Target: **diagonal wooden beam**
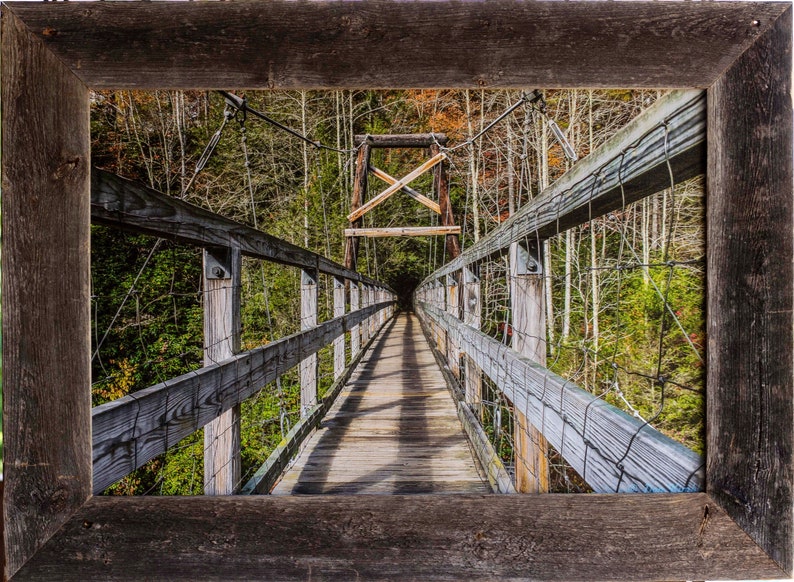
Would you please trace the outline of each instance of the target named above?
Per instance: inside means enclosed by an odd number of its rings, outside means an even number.
[[[381,203],[403,187],[411,182],[447,158],[446,154],[441,152],[424,163],[419,167],[373,198],[358,209],[350,213],[347,217],[351,222],[361,217],[367,212]]]
[[[461,233],[461,226],[436,226],[434,227],[404,227],[345,229],[344,233],[346,237],[382,237],[405,236],[426,236],[449,235],[456,235]]]
[[[440,205],[432,200],[406,185],[403,185],[401,190],[422,204],[426,206],[438,214],[441,214]],[[391,185],[396,185],[399,181],[385,172],[371,165],[370,164],[369,170],[372,174]]]

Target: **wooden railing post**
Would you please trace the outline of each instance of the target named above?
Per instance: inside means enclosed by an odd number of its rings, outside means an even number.
[[[465,324],[479,330],[481,326],[481,312],[480,279],[472,269],[467,267],[463,269],[463,320]],[[482,406],[482,374],[481,370],[470,356],[466,354],[464,358],[465,374],[465,399],[479,419],[481,418]]]
[[[367,344],[369,337],[369,318],[365,318],[362,322],[360,327],[361,329],[361,341],[363,347]],[[361,304],[363,308],[369,307],[369,286],[366,284],[362,284],[361,291]]]
[[[334,301],[333,316],[338,317],[345,314],[345,283],[344,279],[338,277],[334,277],[334,286],[333,297]],[[345,336],[342,334],[334,340],[334,379],[339,378],[344,371],[345,365]]]
[[[533,241],[525,247],[520,243],[513,243],[510,247],[510,294],[512,313],[512,345],[513,349],[545,366],[546,360],[546,331],[544,289],[542,266],[542,243]],[[525,412],[514,406],[514,442],[516,491],[520,493],[542,493],[549,491],[548,443],[540,432],[528,423]]]
[[[240,350],[240,312],[241,254],[239,248],[207,248],[204,252],[204,365],[207,366],[230,358]],[[230,495],[235,493],[240,481],[240,408],[238,404],[204,426],[204,495]]]
[[[301,289],[301,331],[317,326],[318,304],[318,296],[317,271],[302,270]],[[311,355],[300,361],[301,407],[301,417],[305,417],[309,409],[317,403],[317,382],[318,378],[317,369],[318,361],[316,353]]]
[[[353,326],[350,333],[351,337],[351,358],[355,358],[358,354],[361,348],[361,326],[357,325]],[[355,281],[350,281],[350,312],[357,312],[360,308],[360,294],[359,283]]]
[[[449,314],[456,318],[460,318],[458,286],[459,271],[446,276],[446,309]],[[460,376],[460,352],[459,347],[454,340],[453,335],[448,333],[446,350],[448,363],[451,371],[458,379]]]

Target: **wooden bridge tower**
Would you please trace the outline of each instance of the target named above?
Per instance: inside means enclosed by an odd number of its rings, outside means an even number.
[[[353,142],[358,149],[353,192],[351,201],[350,228],[345,231],[346,239],[345,266],[352,271],[356,269],[360,237],[421,236],[444,235],[447,260],[455,259],[460,253],[459,228],[455,223],[449,196],[448,170],[445,162],[447,155],[441,150],[447,142],[446,134],[421,134],[356,135]],[[362,216],[396,193],[401,191],[441,216],[440,227],[427,227],[362,228]],[[431,158],[401,179],[397,179],[370,164],[372,148],[426,148],[430,150]],[[431,169],[434,170],[434,190],[439,198],[437,203],[410,187],[409,183]],[[389,184],[387,188],[366,202],[369,173]]]

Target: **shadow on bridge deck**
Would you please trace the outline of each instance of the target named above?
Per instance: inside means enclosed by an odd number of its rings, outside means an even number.
[[[431,493],[486,493],[490,490],[480,477],[467,440],[462,430],[453,402],[417,319],[413,314],[401,313],[382,332],[317,431],[308,442],[304,451],[274,490],[272,494],[408,494]]]

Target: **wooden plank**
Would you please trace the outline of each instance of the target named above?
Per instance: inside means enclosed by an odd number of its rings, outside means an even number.
[[[90,149],[88,90],[5,6],[2,10],[2,174],[2,360],[4,488],[3,503],[5,576],[11,576],[90,496],[91,469],[90,436],[91,380],[89,210],[88,206]]]
[[[303,270],[301,274],[301,307],[300,324],[301,330],[309,330],[317,327],[319,290],[316,272]],[[316,353],[311,353],[301,360],[299,367],[299,371],[301,390],[301,417],[305,417],[310,409],[317,404],[318,388],[318,359]]]
[[[357,147],[361,144],[365,143],[373,148],[427,148],[436,143],[445,146],[449,140],[445,133],[429,133],[427,134],[388,134],[382,135],[376,134],[354,135],[354,145]]]
[[[549,442],[596,492],[687,492],[700,490],[704,485],[703,459],[692,451],[654,429],[505,346],[500,342],[464,324],[432,305],[422,303],[420,311],[449,333],[455,335],[459,345],[495,383],[508,399],[524,412],[528,421],[538,428]]]
[[[351,222],[358,219],[397,192],[404,186],[408,184],[444,160],[447,156],[442,152],[435,155],[417,168],[377,195],[365,203],[357,209],[352,211],[347,217]]]
[[[169,239],[192,245],[206,247],[239,247],[243,255],[306,269],[316,269],[320,272],[356,281],[368,281],[373,284],[380,284],[367,277],[346,268],[322,256],[255,229],[110,173],[94,168],[91,173],[91,217],[93,222]]]
[[[481,296],[480,279],[471,268],[463,268],[463,322],[476,329],[480,329],[481,323]],[[476,364],[467,354],[463,355],[465,379],[465,401],[471,409],[476,417],[481,417],[482,411],[482,372]]]
[[[359,354],[361,347],[361,327],[357,324],[352,326],[350,330],[351,346],[351,357],[354,358]],[[360,308],[360,288],[358,282],[350,282],[350,312],[357,312]]]
[[[345,229],[344,233],[346,237],[392,237],[396,236],[400,237],[407,236],[441,236],[453,234],[459,234],[462,229],[458,226],[438,226],[434,227],[402,227]]]
[[[93,491],[98,493],[130,472],[169,448],[227,410],[241,402],[296,365],[310,353],[315,353],[351,327],[388,304],[381,304],[368,307],[325,322],[312,329],[294,334],[253,350],[239,354],[223,363],[215,364],[134,393],[93,409]]]
[[[697,91],[674,91],[660,99],[617,133],[600,148],[579,162],[569,171],[490,234],[468,248],[459,258],[448,263],[425,280],[440,277],[482,259],[507,250],[511,242],[535,239],[544,239],[624,206],[643,197],[670,187],[671,173],[677,183],[705,172],[706,110],[705,94]]]
[[[93,498],[19,574],[19,581],[50,579],[79,582],[151,578],[154,566],[160,579],[194,580],[198,571],[205,580],[277,579],[286,580],[414,579],[428,580],[521,579],[560,581],[621,579],[639,581],[781,577],[782,573],[706,494],[615,496],[611,495],[487,496],[478,495],[350,496],[256,496],[169,498]]]
[[[436,166],[434,180],[435,188],[438,198],[441,217],[441,225],[449,227],[455,225],[455,221],[450,200],[448,174],[446,166],[443,161]],[[445,242],[446,256],[447,260],[453,259],[460,255],[461,250],[458,233],[453,234],[447,234]],[[437,156],[441,151],[440,147],[437,143],[430,146],[430,153]]]
[[[306,439],[323,419],[335,401],[371,344],[365,345],[363,350],[353,357],[350,363],[335,380],[322,400],[295,424],[277,447],[241,490],[241,495],[268,494],[279,479]]]
[[[517,242],[510,245],[510,299],[512,330],[512,349],[542,366],[546,367],[546,326],[544,280],[541,266],[542,245],[536,243],[535,249],[527,249]],[[526,410],[514,405],[514,430],[515,486],[518,493],[549,493],[548,443],[541,432],[527,420]]]
[[[352,492],[364,494],[386,494],[442,491],[446,493],[489,491],[477,471],[442,374],[435,366],[416,317],[411,314],[400,314],[388,330],[379,336],[370,352],[348,384],[338,402],[329,413],[293,466],[274,490],[274,494],[322,494]]]
[[[590,87],[708,87],[785,9],[785,3],[693,3],[637,1],[629,7],[609,2],[522,2],[518,1],[397,3],[381,0],[368,0],[365,4],[330,2],[297,3],[284,0],[268,2],[266,7],[254,2],[165,4],[109,3],[50,5],[14,1],[8,5],[62,62],[72,69],[87,85],[101,89],[139,88],[212,89],[220,86],[270,89],[303,88],[377,89],[459,87],[463,88]],[[438,36],[438,23],[443,23],[444,36]]]
[[[794,451],[794,367],[792,348],[794,344],[793,294],[794,226],[792,219],[794,185],[791,86],[792,41],[791,8],[789,4],[784,16],[709,89],[709,151],[707,227],[708,263],[708,338],[707,413],[708,489],[720,506],[789,573],[794,567],[793,549]]]
[[[203,270],[204,300],[204,366],[209,366],[231,358],[240,351],[240,296],[242,263],[239,249],[205,249]],[[204,495],[230,495],[235,493],[239,486],[240,478],[241,423],[240,404],[232,407],[204,426]]]
[[[351,196],[351,210],[355,211],[360,208],[367,193],[368,179],[368,170],[371,152],[369,145],[364,144],[358,149],[353,189]],[[350,270],[356,271],[359,245],[359,240],[355,239],[346,239],[345,256],[345,267]],[[351,222],[351,228],[360,228],[363,223],[361,218]]]
[[[346,301],[345,286],[345,280],[334,276],[333,283],[333,317],[339,317],[345,314]],[[334,351],[334,379],[336,380],[344,373],[345,367],[345,336],[341,335],[333,341]]]
[[[432,200],[406,185],[401,185],[401,191],[405,193],[414,199],[432,210],[438,214],[441,214],[440,206]],[[385,172],[371,165],[369,167],[369,172],[392,186],[400,181]]]

